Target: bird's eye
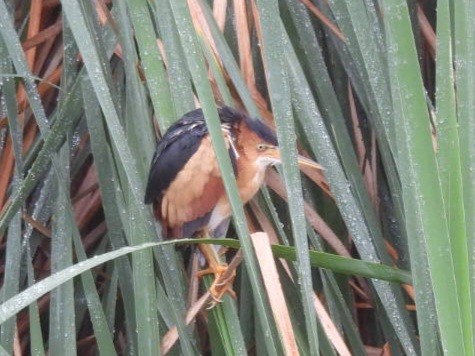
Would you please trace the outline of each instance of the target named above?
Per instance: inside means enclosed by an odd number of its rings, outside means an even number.
[[[257,150],[260,151],[264,151],[266,149],[266,145],[264,144],[258,144],[257,146]]]

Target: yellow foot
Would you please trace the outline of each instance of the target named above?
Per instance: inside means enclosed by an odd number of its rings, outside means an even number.
[[[228,266],[224,264],[219,265],[215,266],[199,271],[197,274],[198,278],[208,274],[214,274],[215,278],[209,290],[210,293],[213,300],[211,301],[210,306],[206,309],[210,309],[212,308],[222,301],[222,297],[226,292],[230,294],[233,298],[236,298],[236,294],[232,288],[235,275],[235,270],[231,275],[227,277],[223,277],[227,270]]]

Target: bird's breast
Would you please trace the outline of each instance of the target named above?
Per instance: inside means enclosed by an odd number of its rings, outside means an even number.
[[[240,173],[237,178],[237,183],[240,194],[240,197],[244,204],[251,200],[263,184],[265,175],[266,167],[263,167],[255,163],[250,164],[246,164],[246,167],[240,171]]]
[[[239,174],[237,178],[237,185],[241,201],[245,204],[254,197],[264,182],[266,168],[256,167],[247,167],[247,168],[239,170]],[[210,221],[210,229],[212,230],[224,220],[231,216],[231,208],[227,196],[223,195],[213,211]]]

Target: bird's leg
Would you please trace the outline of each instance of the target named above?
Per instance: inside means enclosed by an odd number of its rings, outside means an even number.
[[[236,297],[235,293],[232,288],[232,284],[235,276],[235,272],[226,278],[222,278],[225,274],[228,268],[227,264],[221,262],[217,253],[212,245],[206,244],[198,244],[199,249],[205,258],[208,264],[207,268],[198,272],[196,276],[200,277],[209,274],[214,274],[215,278],[209,290],[213,300],[211,308],[221,301],[222,296],[227,292],[233,297]]]

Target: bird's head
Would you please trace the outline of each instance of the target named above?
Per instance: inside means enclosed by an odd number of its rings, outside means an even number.
[[[234,144],[234,149],[237,156],[244,154],[248,160],[252,161],[260,167],[265,169],[270,166],[276,165],[281,163],[281,153],[278,145],[277,138],[273,130],[269,128],[266,124],[259,120],[250,118],[242,114],[237,114],[233,112],[234,121],[231,129],[232,144]],[[319,169],[323,169],[319,164],[305,157],[298,155],[298,161],[299,165]]]
[[[267,142],[261,142],[256,145],[255,149],[256,151],[256,163],[265,167],[272,166],[282,163],[281,157],[281,153],[279,147],[271,144]],[[317,169],[323,169],[323,167],[315,162],[299,154],[297,158],[300,166],[305,166]]]

